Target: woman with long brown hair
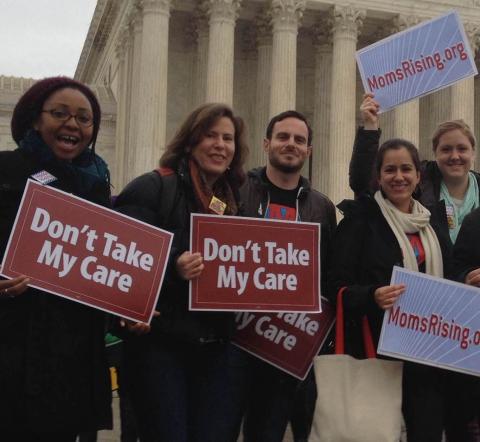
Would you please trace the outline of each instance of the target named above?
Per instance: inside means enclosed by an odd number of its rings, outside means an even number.
[[[116,207],[121,212],[175,233],[166,275],[157,306],[159,315],[152,320],[151,327],[144,324],[126,324],[130,332],[126,340],[126,364],[129,383],[142,441],[181,441],[188,442],[204,440],[224,442],[236,439],[242,415],[243,371],[238,365],[243,360],[229,341],[234,328],[233,313],[192,312],[188,310],[188,281],[199,276],[204,267],[200,254],[189,251],[190,213],[197,213],[235,215],[239,213],[239,187],[245,178],[242,167],[247,150],[243,123],[228,106],[221,104],[205,104],[192,112],[183,123],[160,159],[160,168],[134,179],[117,198]]]

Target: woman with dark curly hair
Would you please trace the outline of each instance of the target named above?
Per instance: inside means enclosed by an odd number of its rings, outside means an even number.
[[[160,161],[160,168],[137,178],[128,185],[116,200],[116,208],[123,213],[172,232],[174,236],[169,263],[157,307],[159,315],[152,320],[151,327],[139,323],[126,325],[130,332],[126,340],[126,365],[133,401],[142,441],[218,441],[224,442],[236,440],[242,415],[245,389],[243,380],[244,372],[239,351],[228,342],[234,329],[234,318],[232,313],[188,311],[188,281],[198,277],[204,268],[200,254],[189,251],[190,214],[195,213],[235,215],[239,213],[239,187],[244,179],[242,165],[247,151],[243,123],[228,106],[221,104],[204,104],[189,115],[167,147]]]
[[[0,440],[27,442],[74,442],[79,432],[111,427],[110,390],[108,371],[104,351],[104,314],[97,310],[45,292],[28,287],[28,279],[22,276],[11,280],[0,280]],[[107,166],[95,153],[95,143],[100,125],[101,111],[96,97],[88,87],[67,77],[53,77],[38,81],[21,97],[14,110],[11,124],[12,136],[19,147],[15,151],[0,151],[0,257],[4,254],[6,246],[28,177],[41,172],[48,176],[48,185],[101,205],[109,205],[110,188]]]

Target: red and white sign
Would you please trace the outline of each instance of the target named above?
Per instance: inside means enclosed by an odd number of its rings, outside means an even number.
[[[283,312],[275,314],[267,314],[247,312],[237,312],[236,317],[237,331],[233,339],[233,343],[257,357],[302,380],[306,377],[315,357],[325,341],[335,321],[335,309],[323,298],[322,303],[323,311],[319,313],[289,313]]]
[[[3,260],[2,271],[4,276],[11,278],[24,274],[31,279],[30,286],[136,321],[150,322],[163,279],[173,236],[172,234],[53,188],[29,180],[27,184]]]
[[[190,282],[190,310],[219,310],[281,312],[320,312],[320,225],[315,223],[290,222],[277,220],[192,214],[191,227],[191,250],[202,254],[205,267],[200,277]]]

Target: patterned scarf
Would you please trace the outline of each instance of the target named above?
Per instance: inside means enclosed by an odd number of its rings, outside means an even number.
[[[195,161],[190,157],[189,164],[189,170],[197,206],[201,213],[212,214],[218,214],[209,207],[213,196],[219,199],[226,204],[224,215],[236,215],[238,211],[238,207],[232,190],[224,175],[217,179],[212,190],[207,186],[205,177]]]

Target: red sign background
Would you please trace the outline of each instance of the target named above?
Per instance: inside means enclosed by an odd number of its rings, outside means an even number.
[[[25,273],[32,281],[31,286],[137,321],[150,322],[155,307],[163,278],[172,240],[172,234],[53,188],[42,185],[30,180],[27,184],[5,254],[2,269],[4,275],[11,278]]]
[[[313,359],[318,353],[329,333],[335,321],[335,310],[325,298],[322,302],[322,313],[292,313],[268,314],[245,312],[240,312],[236,314],[237,331],[233,339],[233,343],[259,358],[300,379],[304,379],[313,363]]]
[[[200,252],[204,259],[205,268],[199,278],[190,282],[190,310],[206,310],[287,311],[320,312],[320,224],[305,223],[249,218],[192,214],[191,231],[191,248],[193,252]]]

